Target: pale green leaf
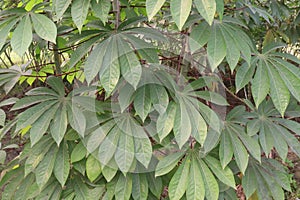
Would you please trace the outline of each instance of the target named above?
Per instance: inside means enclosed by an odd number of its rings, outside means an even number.
[[[253,65],[249,66],[248,63],[244,62],[237,70],[235,78],[236,93],[237,92],[250,82],[255,71],[255,66]]]
[[[0,31],[0,50],[2,49],[5,44],[7,38],[9,33],[10,33],[10,31],[15,25],[18,21],[18,19],[14,19],[7,24],[8,25],[1,26]]]
[[[41,117],[34,122],[30,130],[30,137],[31,145],[33,145],[37,143],[47,131],[49,127],[50,123],[54,116],[57,111],[59,104],[56,104],[51,107],[45,112],[41,115]]]
[[[219,155],[222,167],[223,168],[225,168],[232,159],[233,153],[233,148],[231,142],[230,136],[228,134],[227,130],[226,130],[221,133],[221,139],[219,151]]]
[[[210,37],[211,30],[209,26],[206,22],[202,22],[197,26],[193,28],[189,38],[189,43],[191,51],[192,52],[194,52],[202,47],[203,47],[203,45],[207,43]]]
[[[186,192],[186,196],[188,200],[204,200],[205,194],[205,188],[202,175],[201,176],[201,172],[199,168],[198,161],[194,158],[192,158],[192,160],[190,168],[188,182]]]
[[[182,148],[183,146],[188,140],[191,134],[192,128],[192,127],[189,114],[185,104],[182,100],[180,104],[180,105],[177,106],[174,123],[174,127],[173,129],[175,138],[178,144],[179,148]]]
[[[92,182],[97,179],[97,178],[101,173],[102,172],[100,163],[92,154],[87,158],[86,165],[86,172],[88,179]]]
[[[183,157],[184,153],[185,152],[175,152],[177,153],[173,153],[165,157],[161,160],[159,162],[157,166],[156,165],[155,173],[155,177],[164,175],[168,173],[178,164],[179,160]]]
[[[146,175],[142,173],[136,173],[138,174],[133,174],[132,177],[133,181],[132,196],[134,200],[147,200],[148,194],[148,181]]]
[[[90,4],[90,0],[74,0],[71,5],[71,11],[72,19],[76,25],[79,31],[81,32],[82,27],[87,17]]]
[[[235,181],[234,176],[230,168],[228,167],[222,168],[220,161],[210,156],[206,156],[204,160],[212,171],[218,178],[221,181],[227,185],[233,188],[235,188]]]
[[[58,180],[62,187],[64,186],[68,178],[70,169],[69,153],[67,143],[63,143],[59,148],[59,151],[58,151],[53,171],[56,178]]]
[[[46,154],[42,161],[40,162],[35,171],[36,181],[40,189],[46,184],[51,176],[55,163],[56,158],[58,150],[57,146],[53,145],[50,149]]]
[[[47,17],[45,15],[32,13],[30,16],[33,24],[34,29],[38,36],[39,36],[43,39],[51,42],[56,43],[57,30],[56,26],[53,21],[52,21]]]
[[[152,156],[152,146],[150,141],[146,134],[145,133],[145,137],[140,136],[136,136],[134,139],[135,156],[138,161],[147,168],[151,160]]]
[[[127,134],[123,132],[121,132],[118,144],[115,155],[115,157],[114,157],[119,168],[122,172],[127,172],[129,171],[134,159],[134,141],[132,136]]]
[[[173,176],[169,184],[168,191],[170,200],[180,200],[181,198],[184,194],[187,188],[189,177],[190,164],[190,160],[188,160],[186,159],[179,167]]]
[[[165,2],[165,0],[146,0],[146,9],[149,21],[151,21],[151,20],[161,8]]]
[[[171,14],[179,30],[181,30],[185,23],[187,19],[190,14],[191,9],[192,5],[192,0],[171,0],[170,4],[170,8]]]
[[[115,197],[116,199],[129,200],[132,192],[132,178],[129,174],[125,177],[121,174],[120,173],[118,181],[115,188]]]
[[[55,0],[55,4],[54,6],[57,20],[58,19],[60,19],[63,15],[69,6],[71,4],[72,0],[65,0],[63,1],[59,0]]]
[[[173,129],[175,117],[176,111],[176,104],[172,103],[170,103],[167,109],[163,114],[159,115],[158,119],[157,120],[157,130],[160,141],[162,141],[171,131]]]
[[[68,123],[67,114],[67,109],[64,105],[60,107],[55,114],[54,118],[50,126],[50,131],[53,138],[56,142],[58,146],[59,145],[63,138],[66,132]]]
[[[290,93],[284,82],[280,76],[279,71],[278,73],[277,69],[272,68],[272,66],[268,66],[268,69],[270,81],[270,95],[275,107],[279,111],[282,116],[284,116],[285,111],[289,103],[290,99]]]
[[[205,188],[205,195],[207,199],[212,200],[217,200],[219,195],[219,187],[217,182],[215,178],[205,163],[201,160],[199,160],[199,168],[200,168],[203,179],[204,184]]]
[[[99,18],[105,24],[108,20],[109,13],[111,6],[111,1],[109,0],[102,0],[98,1],[96,0],[92,0],[91,2],[91,6],[95,13],[95,16]]]
[[[211,70],[214,71],[223,60],[225,58],[226,54],[226,44],[223,37],[222,33],[218,24],[213,24],[212,29],[212,31],[210,37],[208,41],[207,49],[208,57],[209,62],[211,66]]]
[[[266,66],[263,61],[259,60],[255,75],[252,81],[252,85],[251,87],[253,98],[257,108],[260,104],[265,98],[269,92],[270,88],[270,84],[268,72]]]
[[[6,118],[6,114],[4,110],[0,109],[0,127],[3,126],[4,126]]]
[[[83,157],[84,159],[87,153],[86,147],[84,146],[83,142],[79,142],[81,143],[76,144],[75,148],[72,150],[71,157],[71,163],[77,162],[83,159]]]
[[[150,92],[150,88],[148,85],[144,85],[144,86],[139,88],[136,93],[134,101],[134,106],[135,110],[140,117],[141,117],[142,121],[146,121],[145,120],[149,113],[151,109],[151,101]]]
[[[215,0],[196,0],[194,1],[197,9],[203,18],[207,21],[209,25],[212,25],[212,21],[213,22],[216,10],[216,4]]]
[[[19,23],[14,31],[11,41],[11,45],[13,50],[14,51],[19,55],[21,56],[26,52],[30,45],[32,41],[33,36],[32,35],[32,26],[30,20],[29,15],[26,15]]]

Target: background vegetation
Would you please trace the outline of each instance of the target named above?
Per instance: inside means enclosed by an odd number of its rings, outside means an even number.
[[[0,4],[0,84],[1,88],[0,113],[0,135],[1,199],[119,199],[189,199],[254,199],[267,200],[296,199],[299,195],[299,186],[297,182],[300,151],[299,135],[300,97],[300,54],[299,50],[300,26],[300,2],[296,0],[208,0],[2,0]]]

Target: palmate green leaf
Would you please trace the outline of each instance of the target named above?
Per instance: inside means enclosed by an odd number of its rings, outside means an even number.
[[[31,145],[33,145],[37,143],[42,137],[45,134],[49,127],[51,120],[53,120],[54,116],[57,111],[58,107],[59,109],[59,104],[55,104],[42,114],[42,116],[33,123],[32,126],[30,130],[30,137]]]
[[[248,157],[248,153],[246,149],[243,145],[239,139],[230,132],[228,132],[231,139],[232,148],[234,153],[234,157],[237,164],[242,173],[244,173],[247,167],[249,158]]]
[[[30,154],[29,155],[25,163],[25,176],[26,176],[31,172],[34,170],[44,157],[44,155],[48,152],[50,148],[54,143],[54,142],[51,138],[46,136],[45,138],[38,143],[32,147],[32,153]]]
[[[72,54],[70,60],[70,64],[69,68],[71,68],[75,66],[91,49],[95,43],[99,40],[100,40],[99,36],[90,39],[86,41],[77,48]],[[99,52],[98,52],[96,53],[101,53]],[[92,80],[94,78],[93,76]],[[94,75],[95,77],[95,74]]]
[[[178,163],[183,156],[184,154],[183,150],[182,152],[176,152],[169,155],[165,157],[161,160],[159,162],[157,166],[156,165],[155,173],[155,177],[161,176],[166,174],[170,172]]]
[[[293,96],[299,101],[300,101],[300,92],[298,88],[300,87],[300,73],[299,69],[294,66],[288,62],[282,59],[278,58],[273,58],[268,60],[273,64],[280,74],[281,77],[285,83],[287,87]]]
[[[32,13],[30,14],[33,25],[33,27],[36,33],[43,39],[51,42],[56,43],[57,30],[56,26],[53,21],[52,21],[47,17],[45,15]]]
[[[146,168],[148,168],[148,166],[151,160],[152,156],[152,146],[150,141],[147,135],[145,133],[145,136],[138,136],[134,137],[134,138],[135,158]]]
[[[176,141],[178,144],[179,148],[182,148],[183,146],[188,140],[190,136],[192,129],[190,117],[187,109],[185,104],[182,99],[180,102],[180,105],[177,105],[175,117],[174,122],[174,129],[173,127],[174,134]]]
[[[101,174],[102,170],[101,171],[101,166],[98,160],[91,154],[87,159],[86,164],[86,172],[88,179],[92,182],[97,179],[97,177]]]
[[[36,98],[38,98],[43,95],[58,97],[59,95],[53,90],[49,88],[43,87],[36,87],[30,90],[31,91],[26,92],[26,95],[31,96],[40,96]],[[23,97],[22,99],[24,99]]]
[[[71,11],[72,19],[76,25],[79,31],[80,33],[82,28],[82,27],[87,17],[90,4],[90,0],[74,0],[71,5]]]
[[[11,109],[11,111],[22,109],[23,109],[32,105],[46,101],[54,100],[58,99],[58,97],[52,96],[27,96],[29,97],[25,97],[18,100]]]
[[[251,88],[254,101],[257,108],[258,108],[259,104],[264,100],[269,92],[270,88],[270,84],[267,66],[266,65],[263,61],[259,61],[258,64],[254,78],[252,81],[252,85]]]
[[[171,14],[179,30],[181,30],[187,19],[190,14],[191,9],[192,5],[192,0],[171,0],[170,4],[170,8]]]
[[[67,0],[63,1],[59,0],[53,0],[53,2],[55,10],[56,16],[55,16],[58,21],[63,15],[69,6],[71,4],[72,0]]]
[[[53,170],[58,150],[57,146],[53,145],[46,154],[42,161],[40,162],[35,170],[35,173],[36,181],[40,189],[46,184],[51,176]]]
[[[60,145],[55,162],[53,172],[57,180],[58,180],[62,187],[64,186],[68,178],[70,170],[70,161],[69,155],[68,146],[66,142],[63,143],[65,144]]]
[[[118,95],[118,102],[120,106],[121,112],[124,112],[129,106],[132,103],[134,96],[135,91],[133,87],[129,84],[125,84],[124,86],[119,89],[118,87],[119,94]]]
[[[193,105],[187,101],[186,104],[188,113],[190,114],[191,130],[191,134],[196,140],[199,144],[203,145],[207,135],[207,126],[205,121],[198,111],[195,111]]]
[[[235,188],[235,183],[234,176],[230,168],[228,167],[226,167],[223,169],[220,163],[220,161],[210,156],[206,156],[204,159],[204,160],[211,170],[218,178],[221,181],[225,184],[233,188]]]
[[[112,45],[111,42],[111,38],[108,38],[97,45],[89,56],[86,62],[86,65],[84,70],[84,74],[86,78],[86,81],[90,84],[100,70],[101,68],[105,68],[105,65],[107,65],[110,63],[105,63],[103,58],[108,56],[105,55],[109,52],[107,51],[111,51],[113,49],[109,49],[109,45],[110,47],[111,45],[115,48],[116,48],[115,44]],[[116,55],[114,59],[116,59],[117,55]]]
[[[23,173],[23,169],[19,167],[21,169],[19,170],[13,171],[15,172],[17,176],[16,175],[6,187],[5,185],[5,188],[1,195],[1,199],[4,200],[10,200],[14,198],[14,195],[16,191],[17,190],[19,185],[22,183],[24,175]]]
[[[86,118],[83,113],[83,112],[79,107],[79,106],[72,104],[73,105],[68,104],[67,109],[67,115],[68,121],[72,128],[78,132],[80,136],[84,138],[85,130],[86,130],[86,126],[87,122],[86,123]]]
[[[87,141],[86,145],[88,152],[92,153],[93,152],[99,147],[102,142],[106,137],[110,130],[116,125],[114,121],[115,120],[110,120],[98,128],[94,131],[87,137]]]
[[[212,21],[213,22],[216,10],[216,4],[215,0],[195,0],[194,2],[196,6],[197,9],[203,18],[207,21],[209,25],[212,25]]]
[[[276,108],[280,113],[283,116],[286,109],[289,103],[290,98],[290,94],[289,91],[277,70],[273,68],[270,66],[268,66],[268,69],[270,81],[270,95],[274,104]]]
[[[108,182],[114,182],[112,181],[116,179],[113,179],[116,175],[118,171],[118,167],[114,159],[111,159],[108,164],[104,166],[105,165],[101,165],[102,169],[102,174]]]
[[[55,114],[53,121],[51,124],[50,129],[51,134],[54,140],[56,141],[57,145],[61,145],[60,144],[66,132],[68,123],[67,113],[67,109],[65,105],[62,105],[57,111]]]
[[[47,83],[59,96],[64,97],[65,95],[65,86],[61,78],[53,76],[51,76],[47,78]]]
[[[224,132],[221,133],[221,138],[219,152],[220,161],[223,169],[225,168],[232,159],[233,153],[233,148],[231,142],[231,140],[228,134],[228,132],[225,128]]]
[[[188,179],[190,167],[190,163],[191,163],[189,158],[188,158],[183,161],[183,162],[179,167],[173,176],[169,184],[168,190],[169,192],[169,196],[170,200],[179,200],[184,194],[187,188],[188,183]]]
[[[85,157],[87,153],[86,148],[83,143],[82,141],[78,143],[72,151],[71,156],[71,163],[74,163],[80,161],[84,158],[85,158]]]
[[[173,129],[175,117],[176,111],[176,107],[177,107],[175,103],[171,102],[170,103],[166,111],[158,117],[156,127],[157,125],[157,130],[160,141],[162,141],[171,131]]]
[[[109,13],[111,6],[111,1],[107,0],[92,0],[91,2],[91,6],[95,13],[95,16],[99,18],[105,24],[108,20]]]
[[[205,188],[202,175],[201,174],[198,162],[195,158],[193,156],[191,162],[190,167],[186,192],[186,198],[189,200],[204,200],[205,194]]]
[[[56,103],[58,103],[55,101],[45,101],[35,106],[30,108],[23,112],[18,115],[18,118],[16,130],[18,131],[22,129],[27,127],[27,126],[31,125],[36,121],[51,107]]]
[[[161,114],[165,113],[169,103],[169,97],[167,92],[165,88],[162,86],[154,84],[151,84],[150,87],[150,95],[151,101],[153,105],[153,108]]]
[[[165,0],[146,0],[146,9],[149,21],[153,20],[152,19],[161,8],[165,2]]]
[[[259,141],[263,150],[266,154],[269,154],[271,151],[274,145],[274,140],[272,136],[273,132],[272,134],[268,126],[264,123],[262,123],[260,128],[259,137]]]
[[[11,45],[13,50],[14,51],[19,55],[21,56],[26,52],[30,45],[32,41],[32,26],[30,20],[29,15],[26,15],[19,23],[14,31],[11,41]]]
[[[248,199],[256,190],[257,195],[259,199],[273,199],[284,200],[284,193],[281,187],[283,187],[289,191],[291,187],[287,187],[282,184],[286,182],[288,186],[290,184],[288,180],[288,174],[284,170],[282,165],[275,160],[263,159],[263,164],[261,165],[255,162],[250,162],[250,166],[247,168],[246,172],[243,177],[242,181],[242,185],[245,191],[246,195]]]
[[[0,28],[0,50],[2,49],[5,44],[7,38],[9,33],[10,33],[11,30],[15,25],[18,21],[18,19],[14,19],[10,21],[9,22],[9,23],[5,25],[2,25]]]
[[[207,47],[208,59],[211,66],[211,70],[214,71],[223,60],[225,58],[226,54],[226,44],[220,28],[215,22],[212,26],[211,34],[209,39],[208,42]]]
[[[138,174],[132,174],[133,187],[132,188],[132,196],[134,200],[147,200],[148,194],[148,182],[146,174],[142,174],[136,173]]]
[[[247,85],[250,81],[251,80],[253,75],[255,71],[255,67],[251,64],[249,67],[248,63],[244,62],[237,70],[235,79],[236,93],[241,89]]]
[[[115,197],[116,199],[129,200],[132,192],[132,188],[133,184],[132,176],[129,174],[125,177],[121,174],[120,173],[118,180],[118,181],[115,188]]]
[[[108,164],[113,157],[115,152],[116,152],[118,146],[118,142],[121,134],[122,134],[119,128],[118,127],[114,127],[110,132],[108,135],[101,144],[99,148],[99,152],[98,157],[100,161],[102,168],[102,170],[105,165],[109,165]],[[110,153],[107,153],[107,149],[111,150],[110,151]]]
[[[155,177],[155,174],[153,173],[146,173],[146,177],[148,182],[148,185],[149,189],[154,196],[159,199],[161,195],[163,188],[162,178],[160,177]]]
[[[246,134],[244,130],[244,127],[240,126],[236,124],[234,124],[229,127],[229,131],[236,134],[241,141],[249,152],[257,161],[261,162],[261,153],[259,145],[257,141]]]
[[[140,117],[141,117],[142,121],[146,121],[145,120],[148,115],[150,111],[152,106],[151,105],[150,87],[148,85],[144,85],[144,86],[139,88],[136,92],[134,100],[134,106],[135,110]]]
[[[208,24],[206,23],[200,23],[199,25],[193,28],[191,33],[190,36],[189,41],[189,45],[192,53],[193,52],[194,52],[202,47],[207,43],[210,37],[211,30],[210,29]]]
[[[129,171],[134,159],[134,141],[133,136],[127,134],[123,132],[121,132],[117,147],[116,152],[114,157],[119,168],[122,172],[127,172]]]
[[[207,166],[204,162],[205,161],[199,160],[199,162],[198,164],[202,175],[205,188],[205,195],[207,199],[212,200],[217,200],[219,195],[219,187],[217,182],[215,178]]]

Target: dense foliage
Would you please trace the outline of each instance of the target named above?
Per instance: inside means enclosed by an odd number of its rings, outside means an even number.
[[[1,61],[0,72],[1,99],[0,104],[0,139],[13,138],[0,149],[1,176],[0,183],[2,200],[17,199],[132,199],[136,200],[149,199],[206,199],[210,200],[225,199],[237,199],[236,189],[242,187],[246,198],[265,200],[271,199],[282,200],[288,192],[292,191],[290,177],[284,164],[290,150],[300,157],[300,144],[297,138],[300,134],[300,124],[296,121],[300,116],[300,62],[299,58],[300,18],[300,2],[296,0],[284,1],[266,0],[59,0],[2,0],[0,4],[0,57]],[[19,148],[21,154],[9,162],[5,162],[6,149]],[[12,144],[14,138],[22,138],[23,148]]]

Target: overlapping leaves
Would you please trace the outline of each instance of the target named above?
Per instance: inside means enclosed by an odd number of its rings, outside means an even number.
[[[231,70],[233,71],[237,65],[241,57],[247,61],[247,63],[250,63],[251,55],[251,51],[253,48],[253,44],[251,40],[247,34],[237,25],[243,26],[242,23],[232,18],[224,18],[223,21],[219,21],[215,20],[211,27],[207,22],[201,22],[199,26],[194,27],[191,33],[190,38],[190,47],[192,52],[196,51],[202,47],[207,43],[207,53],[208,59],[213,72],[223,60],[225,56]]]
[[[65,96],[65,87],[61,79],[56,77],[48,77],[47,84],[52,88],[38,87],[27,92],[27,96],[17,101],[11,110],[17,110],[26,108],[32,106],[28,109],[20,113],[17,117],[16,129],[15,132],[25,129],[30,128],[30,137],[32,146],[35,144],[41,139],[45,133],[49,131],[56,142],[59,145],[63,138],[66,132],[69,123],[83,138],[86,125],[86,119],[82,110],[86,110],[95,112],[96,110],[94,101],[92,97],[73,96],[74,93],[71,93],[67,96]]]
[[[299,59],[291,55],[282,53],[275,52],[276,49],[282,48],[282,45],[278,44],[273,44],[264,48],[263,52],[252,58],[251,65],[243,64],[238,70],[236,76],[236,83],[237,91],[244,87],[248,83],[251,81],[252,85],[251,86],[253,97],[256,106],[257,108],[260,104],[266,97],[269,94],[276,108],[280,113],[283,116],[288,105],[290,101],[290,93],[300,102],[300,93],[298,88],[300,87],[300,72],[299,68],[292,63],[298,64],[300,63]],[[253,75],[255,77],[252,79]]]
[[[185,158],[183,158],[184,152],[180,153],[174,153],[163,158],[158,164],[155,172],[156,176],[160,176],[164,175],[168,173],[180,162],[179,166],[170,181],[169,186],[169,196],[171,200],[180,199],[185,193],[187,200],[194,199],[203,199],[205,198],[211,200],[218,199],[219,193],[219,188],[217,178],[225,184],[235,189],[234,177],[232,172],[229,167],[222,168],[220,162],[215,158],[211,156],[207,156],[203,158],[200,158],[199,155],[192,151],[191,150]]]
[[[53,21],[44,15],[36,13],[30,12],[30,13],[25,11],[27,10],[20,8],[16,9],[12,9],[1,13],[5,19],[4,23],[1,23],[0,30],[0,34],[1,38],[0,43],[0,49],[2,49],[11,30],[15,27],[10,43],[13,50],[21,56],[26,52],[32,42],[33,38],[32,32],[34,28],[34,30],[38,36],[45,40],[56,43],[57,30],[56,26]],[[5,15],[12,15],[6,18]]]

